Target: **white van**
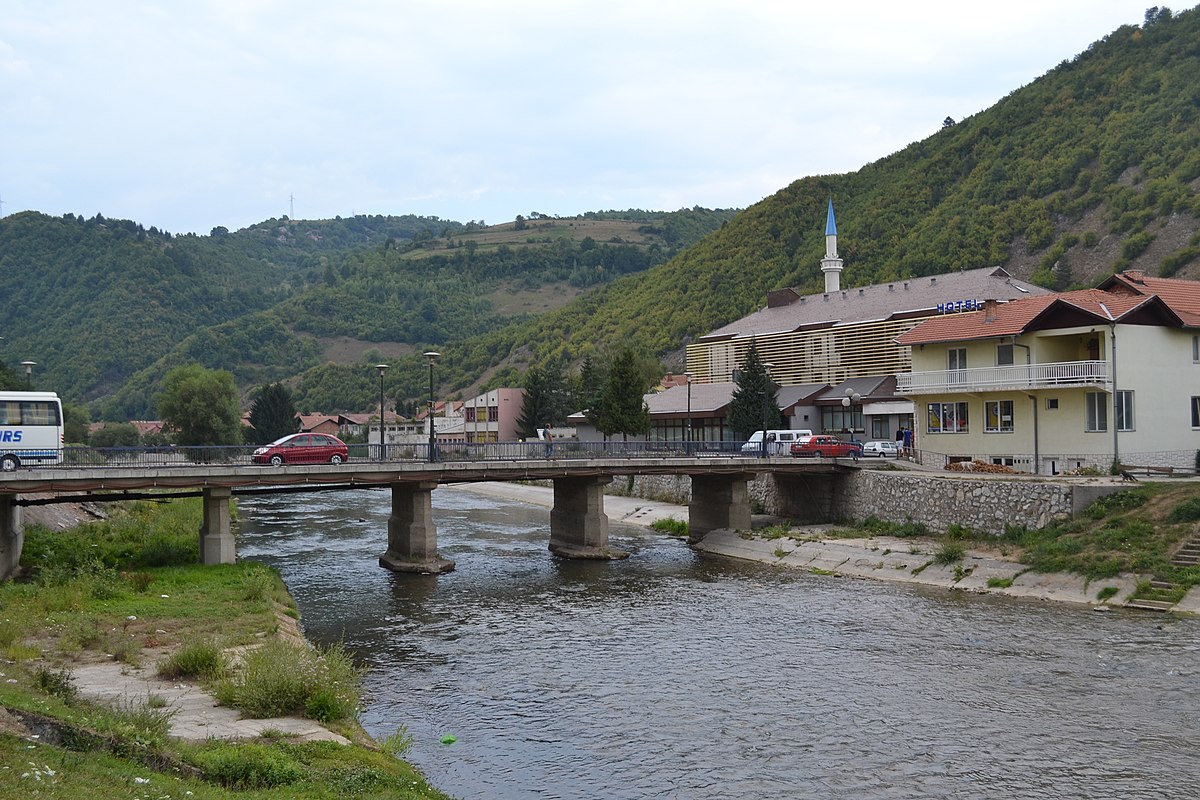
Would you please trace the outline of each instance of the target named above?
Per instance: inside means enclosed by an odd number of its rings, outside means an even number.
[[[813,431],[806,429],[797,430],[767,430],[767,455],[790,454],[791,445],[798,441],[802,441],[813,435]],[[762,452],[763,430],[753,432],[749,440],[742,445],[741,451],[745,453],[758,453]]]

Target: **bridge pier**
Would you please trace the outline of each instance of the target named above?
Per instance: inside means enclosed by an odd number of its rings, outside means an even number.
[[[551,512],[551,532],[549,546],[550,551],[557,556],[574,559],[619,559],[627,557],[628,553],[608,547],[608,519],[603,510],[603,489],[613,478],[606,476],[585,477],[553,479],[554,503]]]
[[[452,571],[456,564],[452,561],[440,558],[437,552],[436,527],[433,520],[431,497],[433,489],[437,488],[438,481],[396,482],[391,484],[391,497],[392,507],[388,522],[388,549],[379,559],[380,566],[395,572],[433,574]]]
[[[200,551],[201,563],[205,565],[232,564],[236,562],[236,548],[231,526],[230,503],[232,492],[229,487],[211,487],[202,489],[202,522],[200,530]]]
[[[750,530],[752,526],[748,484],[749,478],[743,475],[691,475],[691,500],[689,504],[689,540],[698,541],[711,531],[720,529],[741,530]]]
[[[21,507],[16,503],[16,495],[0,494],[0,580],[6,580],[16,575],[23,545],[24,533],[22,521]]]

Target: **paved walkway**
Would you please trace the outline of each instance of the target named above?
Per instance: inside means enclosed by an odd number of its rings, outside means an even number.
[[[196,685],[158,679],[152,667],[133,668],[119,663],[80,666],[72,669],[73,683],[82,697],[116,707],[143,707],[153,698],[164,702],[163,710],[171,713],[170,736],[193,742],[202,742],[208,739],[234,739],[259,737],[265,731],[278,731],[298,741],[334,741],[348,745],[348,740],[311,720],[293,717],[261,719],[244,719],[236,709],[216,705],[215,699]]]

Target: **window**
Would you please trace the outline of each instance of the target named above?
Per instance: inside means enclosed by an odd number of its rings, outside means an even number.
[[[1085,432],[1104,432],[1108,430],[1107,417],[1107,395],[1102,392],[1087,392],[1085,396]]]
[[[1014,361],[1014,344],[997,344],[996,361],[997,366],[1013,365]]]
[[[1200,335],[1192,335],[1192,357],[1193,363],[1200,363]]]
[[[1059,402],[1058,398],[1046,398],[1046,406],[1047,410],[1055,410],[1059,408]]]
[[[1200,428],[1200,397],[1191,397],[1191,427],[1196,428]]]
[[[964,402],[954,402],[950,403],[932,403],[927,405],[927,429],[929,433],[965,433],[969,431],[968,420],[968,404]]]
[[[1117,431],[1134,431],[1134,423],[1133,390],[1120,390],[1115,393],[1114,400],[1114,414]]]
[[[966,348],[952,348],[948,350],[948,370],[961,370],[967,368]]]
[[[872,431],[871,435],[873,439],[885,439],[889,437],[888,422],[887,417],[872,417],[871,422]]]
[[[985,432],[993,433],[998,432],[1014,432],[1013,411],[1013,401],[1009,400],[985,402]]]

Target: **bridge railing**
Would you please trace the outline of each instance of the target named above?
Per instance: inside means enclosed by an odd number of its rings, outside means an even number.
[[[549,444],[543,441],[482,443],[438,442],[431,456],[429,444],[350,444],[348,462],[352,464],[378,463],[523,461],[546,460],[582,460],[648,458],[759,457],[760,451],[742,452],[743,441],[668,442],[611,440],[606,442],[581,442],[573,440],[557,440]],[[22,450],[8,451],[17,458],[16,462],[5,462],[5,473],[11,469],[184,467],[199,465],[243,465],[249,468],[273,468],[268,464],[255,464],[253,445],[190,447],[166,445],[137,447],[108,447],[68,446],[58,452],[58,458],[47,458],[47,453],[39,451],[39,460],[22,458]],[[322,462],[292,461],[288,464],[329,463],[327,459]]]

